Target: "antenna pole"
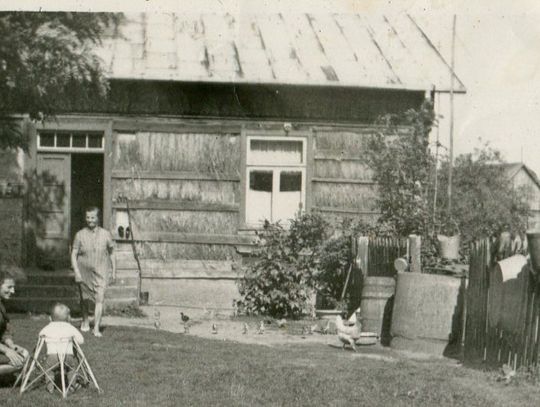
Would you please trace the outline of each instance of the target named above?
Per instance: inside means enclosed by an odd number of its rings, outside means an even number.
[[[453,15],[452,31],[451,54],[450,86],[450,120],[449,143],[449,162],[448,185],[448,212],[451,217],[452,211],[452,182],[453,168],[454,150],[453,146],[454,118],[454,79],[455,57],[455,44],[456,22],[456,15]]]

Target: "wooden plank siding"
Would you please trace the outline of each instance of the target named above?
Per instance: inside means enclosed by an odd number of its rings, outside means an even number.
[[[356,217],[368,222],[375,220],[378,214],[376,207],[377,193],[376,184],[373,180],[373,173],[368,167],[364,157],[365,141],[377,129],[367,127],[356,129],[345,129],[326,127],[314,129],[315,139],[313,178],[311,179],[312,185],[312,209],[330,215],[337,220],[344,217]]]
[[[196,133],[192,127],[189,133],[183,133],[181,126],[175,133],[171,127],[166,131],[153,131],[147,125],[142,132],[124,133],[115,128],[115,147],[113,151],[114,163],[111,175],[111,184],[115,197],[127,197],[134,238],[139,246],[139,254],[142,260],[176,261],[185,259],[194,260],[225,260],[235,255],[230,251],[234,244],[250,244],[245,239],[237,238],[239,204],[240,158],[240,143],[238,134],[205,133],[203,129]],[[120,200],[112,204],[115,212],[126,211],[128,205]]]

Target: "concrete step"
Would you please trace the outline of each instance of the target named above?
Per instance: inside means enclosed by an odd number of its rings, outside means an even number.
[[[67,286],[74,285],[74,274],[36,273],[34,274],[28,274],[26,281],[18,283],[16,289],[18,290],[26,286],[45,286],[49,285],[60,286]],[[136,271],[128,270],[117,270],[117,281],[115,285],[138,285],[138,274]]]
[[[24,285],[69,285],[74,283],[74,276],[72,273],[62,272],[36,272],[26,274],[27,280],[23,283],[18,284],[17,287]]]
[[[16,288],[16,298],[42,297],[55,298],[59,299],[68,298],[78,298],[79,295],[77,287],[73,284],[69,285],[18,285]]]
[[[139,279],[137,275],[131,275],[133,274],[126,275],[122,275],[118,273],[116,281],[114,285],[117,286],[137,286]]]
[[[128,299],[130,298],[137,299],[138,291],[138,286],[109,286],[105,294],[105,299]]]
[[[128,250],[124,251],[116,251],[115,256],[117,262],[126,261],[135,261],[135,258],[132,251],[126,251]]]
[[[56,285],[32,286],[27,286],[17,287],[16,298],[38,298],[40,297],[55,298],[59,300],[74,298],[79,298],[79,291],[75,285],[67,286],[69,285],[61,286]],[[137,298],[137,285],[121,286],[114,285],[107,288],[106,294],[106,298],[117,298],[121,299],[130,297]]]

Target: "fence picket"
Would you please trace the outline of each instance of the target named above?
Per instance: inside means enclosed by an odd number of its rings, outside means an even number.
[[[492,250],[497,247],[497,242],[491,242],[488,238],[472,243],[470,247],[469,279],[466,297],[467,303],[467,311],[465,324],[464,347],[464,362],[472,364],[482,361],[489,367],[497,367],[507,363],[514,368],[522,366],[537,366],[540,344],[540,285],[531,278],[527,278],[521,294],[522,300],[516,318],[518,318],[518,329],[509,333],[499,326],[489,327],[490,273],[495,261]]]

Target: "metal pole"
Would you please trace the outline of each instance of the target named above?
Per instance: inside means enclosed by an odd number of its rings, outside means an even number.
[[[452,33],[451,58],[450,83],[450,113],[449,156],[450,154],[449,161],[448,188],[448,212],[451,216],[452,208],[452,186],[453,164],[453,142],[454,120],[454,78],[455,56],[455,42],[456,20],[456,15],[453,16]]]

